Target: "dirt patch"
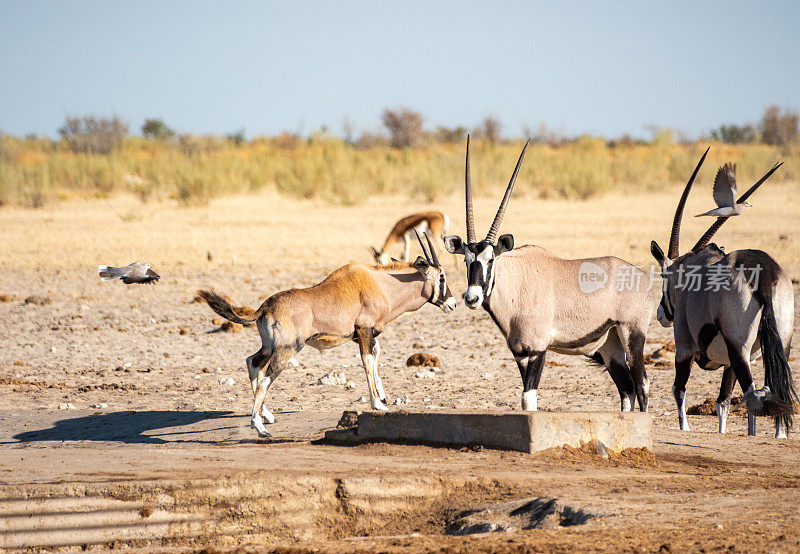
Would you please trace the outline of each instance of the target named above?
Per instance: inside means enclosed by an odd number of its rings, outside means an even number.
[[[578,447],[567,446],[550,448],[535,455],[537,459],[556,460],[575,464],[588,462],[601,465],[635,467],[651,466],[656,464],[656,458],[651,450],[644,448],[636,448],[626,449],[619,452],[606,448],[600,441],[584,442]]]
[[[716,399],[712,398],[707,398],[700,404],[692,406],[687,410],[687,414],[690,415],[716,416]],[[733,414],[742,417],[747,417],[746,407],[743,405],[739,405],[742,401],[742,396],[734,396],[731,401],[731,409],[728,415]],[[735,410],[733,409],[734,405],[739,407]]]
[[[40,381],[30,381],[14,377],[0,377],[0,385],[6,385],[32,387],[42,389],[57,389],[64,388],[68,385],[64,383],[53,384]]]

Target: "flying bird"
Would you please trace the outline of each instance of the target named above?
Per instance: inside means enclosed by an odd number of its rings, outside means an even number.
[[[150,264],[138,262],[135,262],[123,267],[112,267],[105,265],[98,265],[98,272],[103,281],[107,281],[116,278],[121,278],[124,284],[141,283],[151,283],[159,280],[160,276],[152,270]]]
[[[714,183],[713,192],[713,197],[718,207],[707,212],[698,215],[695,217],[707,216],[724,217],[728,217],[740,215],[745,207],[752,207],[750,203],[742,199],[738,202],[735,200],[737,192],[735,173],[735,164],[727,163],[719,169]]]

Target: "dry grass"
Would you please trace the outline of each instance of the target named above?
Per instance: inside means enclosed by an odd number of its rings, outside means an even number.
[[[139,212],[140,202],[133,196],[64,202],[33,210],[10,206],[0,210],[0,266],[7,270],[82,271],[91,279],[98,263],[122,265],[138,260],[150,262],[163,277],[180,268],[233,270],[249,276],[307,274],[309,269],[320,277],[346,262],[371,262],[367,247],[381,242],[399,216],[430,208],[442,209],[451,217],[451,233],[464,234],[463,192],[459,189],[434,204],[402,197],[375,197],[357,206],[333,206],[322,200],[295,200],[270,190],[218,199],[212,206],[180,208],[168,203],[154,203]],[[649,241],[655,238],[665,248],[680,185],[658,190],[627,193],[613,192],[590,200],[542,199],[530,190],[516,190],[500,232],[513,232],[517,244],[538,244],[559,255],[569,257],[611,254],[641,265],[650,265]],[[768,251],[797,278],[800,274],[800,185],[769,182],[751,199],[756,206],[725,225],[717,235],[718,242],[730,249],[750,247]],[[712,205],[711,191],[713,164],[699,178],[688,204],[682,234],[683,248],[689,248],[712,221],[708,218],[691,217]],[[475,209],[479,232],[486,232],[497,206],[499,195],[477,197]],[[452,271],[453,257],[442,257],[447,269]],[[134,210],[137,218],[119,217]],[[208,261],[208,251],[214,251],[213,261]]]
[[[429,201],[440,200],[460,188],[463,178],[463,144],[430,144],[412,149],[397,150],[382,145],[363,150],[335,138],[323,135],[289,143],[281,137],[260,139],[241,146],[211,137],[184,137],[175,142],[128,138],[122,148],[106,155],[72,153],[63,144],[44,141],[26,141],[0,136],[0,204],[36,207],[73,198],[103,198],[129,191],[143,201],[171,199],[185,206],[206,206],[212,199],[269,188],[293,198],[318,199],[344,206],[357,205],[374,196],[397,195]],[[614,190],[647,190],[684,182],[707,144],[680,145],[662,141],[646,144],[612,145],[600,138],[582,137],[560,147],[534,143],[529,151],[517,184],[520,192],[531,192],[543,198],[588,198]],[[735,145],[714,144],[708,166],[734,159],[739,165],[739,177],[745,181],[755,180],[779,158],[786,162],[774,181],[800,181],[800,150],[797,146],[786,149],[759,144]],[[495,144],[477,139],[474,143],[473,179],[478,193],[495,193],[507,182],[522,143]]]

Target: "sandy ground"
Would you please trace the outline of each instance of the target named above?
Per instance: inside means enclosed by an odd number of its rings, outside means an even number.
[[[299,354],[299,369],[285,371],[269,392],[268,404],[280,421],[269,428],[277,441],[260,443],[246,422],[252,399],[243,361],[260,344],[254,329],[220,333],[207,306],[193,301],[196,288],[211,286],[254,308],[264,296],[289,287],[312,285],[344,262],[369,262],[368,244],[378,244],[396,218],[425,206],[400,199],[375,200],[361,207],[341,208],[265,195],[219,200],[209,208],[177,210],[164,204],[141,205],[129,197],[57,206],[38,211],[0,210],[0,296],[0,381],[2,485],[5,499],[96,482],[107,492],[122,474],[128,484],[225,476],[235,481],[243,471],[257,470],[260,480],[288,470],[295,477],[368,475],[411,481],[423,476],[435,479],[462,504],[546,494],[602,506],[615,516],[581,530],[528,532],[485,539],[451,539],[441,536],[442,506],[433,518],[411,514],[393,527],[364,529],[359,522],[305,535],[259,528],[238,543],[333,549],[478,550],[540,551],[582,549],[727,549],[794,551],[799,549],[796,507],[800,471],[798,439],[775,441],[770,421],[759,421],[758,437],[746,438],[746,419],[731,415],[728,436],[716,436],[716,416],[689,416],[692,432],[678,433],[672,396],[672,356],[648,365],[655,422],[655,460],[616,464],[591,456],[544,458],[486,451],[478,453],[420,447],[378,445],[344,448],[309,444],[346,409],[365,409],[366,383],[354,343],[321,353],[308,347]],[[520,375],[498,331],[485,313],[460,307],[449,315],[429,305],[398,320],[381,335],[381,370],[389,401],[408,395],[404,409],[519,410]],[[649,268],[649,241],[655,237],[664,247],[678,190],[632,196],[610,195],[596,201],[577,202],[515,198],[501,231],[515,233],[517,244],[536,243],[566,257],[612,254]],[[760,191],[754,211],[722,228],[718,240],[730,249],[754,246],[768,251],[797,279],[800,275],[800,187],[786,185]],[[609,376],[582,358],[549,354],[539,391],[539,407],[545,410],[617,410],[619,400]],[[125,286],[118,282],[99,283],[96,264],[123,265],[135,260],[149,261],[164,278],[155,286]],[[688,406],[716,396],[721,373],[694,369],[688,388]],[[421,377],[404,362],[414,352],[433,353],[443,365],[434,377]],[[671,331],[652,322],[646,354],[671,344]],[[461,198],[456,196],[440,203],[453,219],[452,230],[463,233]],[[465,290],[463,268],[447,255],[445,263],[454,293]],[[710,222],[686,218],[683,248],[688,248]],[[355,388],[316,384],[320,376],[342,370]],[[478,199],[478,224],[485,226],[496,206],[496,199]],[[710,199],[696,195],[686,213],[702,212]],[[453,476],[482,483],[470,496]],[[205,542],[174,542],[169,546],[234,545],[209,539]],[[796,368],[800,342],[795,340],[791,362]],[[23,301],[33,294],[45,299],[43,305]],[[764,379],[760,363],[755,370],[757,383]],[[660,290],[657,282],[652,292],[654,306]]]

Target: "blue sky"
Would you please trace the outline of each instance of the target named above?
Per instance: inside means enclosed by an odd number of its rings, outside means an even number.
[[[243,127],[248,136],[289,131],[307,134],[325,125],[339,133],[346,116],[360,129],[379,130],[382,108],[404,106],[422,112],[427,126],[474,126],[487,114],[499,118],[507,135],[521,136],[523,124],[535,129],[542,122],[564,133],[649,136],[646,125],[670,126],[695,137],[723,123],[757,121],[767,104],[800,109],[800,2],[494,2],[461,0],[457,2],[289,2],[53,2],[0,0],[0,130],[17,135],[32,133],[54,136],[66,115],[119,115],[137,131],[145,117],[159,117],[180,132],[226,133]]]

